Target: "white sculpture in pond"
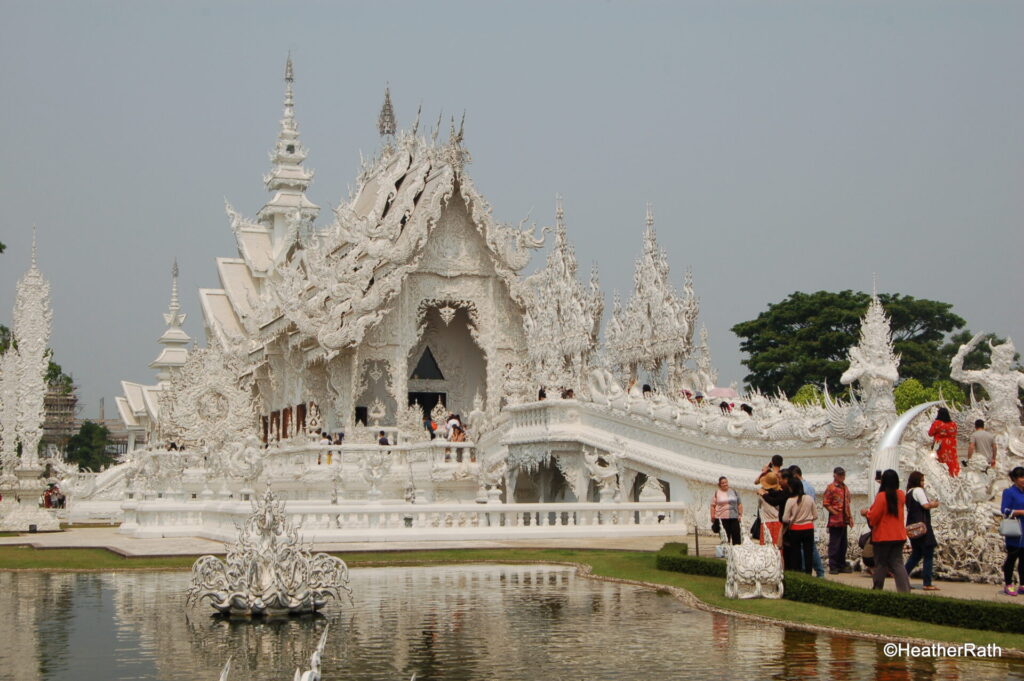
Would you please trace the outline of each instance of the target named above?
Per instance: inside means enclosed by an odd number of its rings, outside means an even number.
[[[992,431],[1000,445],[1019,457],[1024,456],[1024,433],[1020,423],[1020,402],[1018,398],[1018,388],[1024,388],[1024,372],[1011,368],[1016,351],[1011,338],[999,345],[992,345],[990,340],[991,356],[989,368],[981,370],[964,370],[963,365],[964,359],[978,344],[985,335],[981,332],[960,347],[951,362],[951,378],[964,383],[976,383],[984,387],[989,396],[988,407],[986,411],[986,429]]]
[[[285,517],[283,503],[268,489],[259,501],[253,501],[253,512],[239,531],[237,543],[229,547],[226,562],[210,554],[199,558],[192,567],[192,584],[188,591],[186,603],[191,604],[207,597],[218,612],[225,615],[251,617],[309,613],[322,608],[329,598],[339,598],[343,590],[351,597],[347,565],[340,559],[324,553],[312,554],[310,550],[299,543],[297,530]]]
[[[783,581],[783,566],[779,549],[771,544],[762,545],[744,539],[744,543],[737,545],[730,545],[727,549],[727,570],[725,588],[725,596],[729,598],[747,599],[760,597],[774,599],[781,598],[784,590]]]

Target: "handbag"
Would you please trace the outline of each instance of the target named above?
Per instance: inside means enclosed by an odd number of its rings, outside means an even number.
[[[751,527],[751,535],[753,539],[760,539],[761,533],[761,526],[762,522],[759,513]]]
[[[712,533],[719,534],[721,530],[721,524],[719,519],[715,518],[712,523],[711,527]]]
[[[909,539],[916,539],[926,534],[928,530],[927,525],[923,522],[917,522],[906,526],[906,532]]]
[[[1007,538],[1020,538],[1022,533],[1021,528],[1021,521],[1017,518],[1007,517],[1002,519],[999,528],[999,534]]]
[[[861,549],[864,550],[866,546],[870,544],[871,536],[871,531],[869,530],[861,535],[858,539],[858,544]]]

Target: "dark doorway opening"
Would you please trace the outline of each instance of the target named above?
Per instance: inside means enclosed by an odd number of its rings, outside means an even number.
[[[411,405],[415,402],[419,405],[423,412],[424,418],[428,417],[440,399],[441,405],[446,405],[446,393],[438,392],[408,392],[408,404]]]

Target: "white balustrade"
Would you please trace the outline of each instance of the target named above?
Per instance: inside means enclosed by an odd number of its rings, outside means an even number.
[[[329,542],[373,541],[420,541],[483,538],[634,535],[681,535],[689,531],[683,519],[687,504],[677,502],[464,504],[379,504],[361,503],[331,504],[322,502],[290,501],[285,503],[285,513],[298,528],[304,541]],[[201,536],[213,539],[229,539],[251,512],[251,504],[239,501],[169,500],[165,499],[141,501],[132,499],[124,504],[126,519],[132,517],[131,532],[136,536]]]

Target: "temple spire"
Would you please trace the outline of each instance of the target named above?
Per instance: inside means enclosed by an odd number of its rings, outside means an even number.
[[[37,269],[37,239],[36,226],[33,224],[32,233],[31,260],[30,269],[34,270]]]
[[[646,205],[645,223],[648,230],[653,229],[654,221],[653,206],[649,201]]]
[[[167,312],[162,314],[167,328],[157,342],[164,347],[157,358],[151,363],[150,367],[157,370],[157,378],[159,382],[169,381],[173,370],[184,365],[188,355],[187,346],[192,340],[182,328],[187,316],[181,312],[178,290],[178,281],[179,271],[176,258],[171,269],[172,278],[170,301]]]
[[[393,107],[390,94],[389,86],[386,86],[384,100],[378,119],[377,125],[379,133],[382,137],[390,137],[395,135],[397,128]]]
[[[266,188],[275,195],[258,213],[259,222],[274,229],[275,252],[290,245],[289,235],[294,231],[287,224],[288,220],[294,218],[297,212],[304,224],[309,226],[319,213],[319,208],[304,195],[313,178],[313,172],[303,167],[302,164],[309,152],[301,143],[294,108],[294,70],[291,56],[289,52],[284,71],[285,88],[282,117],[276,143],[271,155],[273,166],[271,172],[264,177]]]

